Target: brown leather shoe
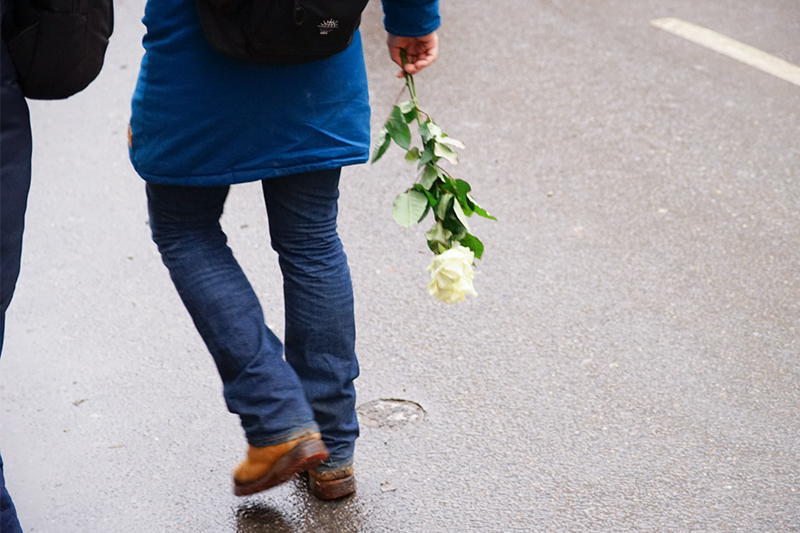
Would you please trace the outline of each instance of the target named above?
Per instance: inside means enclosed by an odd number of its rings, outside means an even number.
[[[352,465],[342,469],[333,471],[320,473],[313,470],[308,470],[308,487],[311,494],[320,499],[327,500],[331,500],[343,497],[354,493],[356,489],[356,483],[354,475],[354,469]]]
[[[269,489],[287,481],[300,472],[314,468],[327,459],[329,455],[319,433],[314,433],[283,443],[266,447],[257,447],[249,446],[246,460],[237,467],[233,475],[234,483],[234,494],[238,496],[246,496]]]

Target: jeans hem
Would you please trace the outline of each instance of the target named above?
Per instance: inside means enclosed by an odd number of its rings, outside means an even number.
[[[312,423],[304,428],[292,431],[275,437],[267,438],[248,437],[248,442],[251,446],[258,447],[265,447],[280,444],[300,438],[315,433],[319,433],[319,428],[316,423]]]
[[[321,474],[329,473],[349,468],[353,466],[353,456],[342,459],[327,460],[313,470]]]

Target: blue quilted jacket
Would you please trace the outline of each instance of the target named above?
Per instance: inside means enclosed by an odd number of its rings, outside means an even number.
[[[368,158],[370,137],[367,81],[359,32],[344,52],[323,60],[302,65],[270,66],[241,63],[214,51],[205,41],[193,0],[147,0],[143,22],[148,30],[143,40],[145,52],[132,102],[130,158],[136,171],[147,181],[166,184],[199,185],[218,185],[238,183],[303,172],[327,169],[365,162]],[[403,36],[423,36],[439,27],[438,0],[383,0],[385,26],[388,32]]]

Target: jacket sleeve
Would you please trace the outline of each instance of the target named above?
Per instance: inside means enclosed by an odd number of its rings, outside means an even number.
[[[384,15],[384,26],[387,32],[394,35],[406,37],[419,37],[430,34],[440,26],[440,19],[438,7],[438,0],[382,0]]]

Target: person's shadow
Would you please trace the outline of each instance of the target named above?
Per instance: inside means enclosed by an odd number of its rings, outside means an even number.
[[[236,533],[358,533],[364,531],[364,514],[360,512],[360,503],[356,494],[339,500],[327,502],[319,500],[308,494],[304,486],[304,481],[298,479],[293,482],[294,487],[290,498],[286,500],[262,499],[254,499],[239,506],[235,512]]]

